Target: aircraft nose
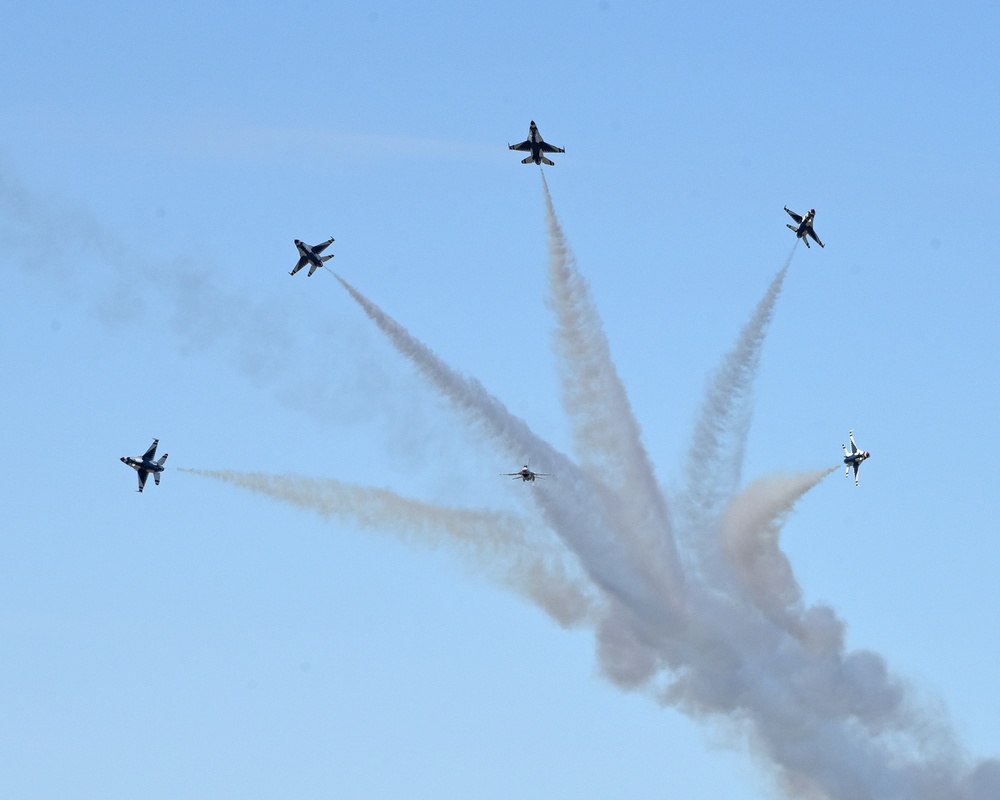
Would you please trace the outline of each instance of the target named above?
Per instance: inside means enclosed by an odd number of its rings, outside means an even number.
[[[121,457],[120,460],[120,461],[124,463],[126,459],[125,457]]]

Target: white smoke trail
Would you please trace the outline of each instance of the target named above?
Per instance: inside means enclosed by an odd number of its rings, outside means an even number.
[[[717,519],[740,484],[745,445],[751,419],[750,398],[753,383],[758,369],[762,344],[791,261],[791,255],[771,283],[750,319],[742,330],[735,346],[727,355],[709,385],[695,429],[688,459],[687,481],[684,493],[685,513],[694,516],[695,528],[702,528],[707,520]]]
[[[608,486],[616,499],[607,500],[618,538],[636,554],[635,563],[652,574],[646,579],[662,588],[676,607],[682,603],[683,577],[673,537],[667,507],[641,436],[640,428],[610,353],[610,347],[584,278],[579,272],[554,209],[544,172],[542,178],[548,232],[550,305],[557,316],[555,343],[562,375],[562,404],[570,420],[581,468]]]
[[[578,626],[596,618],[599,606],[592,590],[573,565],[571,555],[563,548],[529,533],[529,523],[517,515],[482,509],[455,509],[403,497],[387,489],[364,487],[329,479],[224,470],[181,469],[181,471],[212,478],[316,512],[325,517],[349,520],[364,528],[391,531],[403,538],[435,546],[446,540],[458,545],[479,570],[495,571],[501,564],[499,579],[535,603],[564,627]]]

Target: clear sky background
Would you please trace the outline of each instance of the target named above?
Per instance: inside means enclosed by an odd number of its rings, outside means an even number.
[[[756,373],[743,479],[837,467],[848,428],[871,454],[857,489],[839,468],[802,497],[780,533],[805,606],[828,605],[846,625],[844,653],[877,652],[923,718],[970,764],[1000,754],[998,464],[998,217],[999,213],[997,5],[916,3],[903,10],[869,4],[551,2],[525,6],[455,3],[37,3],[9,5],[0,28],[0,237],[3,444],[0,451],[0,796],[15,798],[611,797],[752,800],[789,796],[740,715],[694,714],[654,696],[677,675],[661,671],[655,688],[624,692],[602,672],[592,625],[565,628],[504,583],[497,566],[427,532],[314,512],[180,469],[238,470],[341,480],[444,506],[510,512],[545,534],[535,495],[571,492],[569,475],[531,486],[498,476],[524,464],[547,471],[540,452],[513,455],[452,407],[385,339],[327,270],[290,277],[296,237],[313,243],[335,236],[333,267],[455,369],[474,377],[558,450],[576,452],[561,392],[548,295],[546,213],[539,169],[505,147],[526,137],[529,119],[566,152],[544,169],[555,210],[585,280],[666,496],[681,498],[706,388],[775,275],[793,254]],[[155,436],[169,459],[162,483],[135,494],[136,476],[117,458],[141,454]],[[825,249],[806,250],[785,227],[783,207],[813,209]],[[888,788],[881,797],[924,797]]]

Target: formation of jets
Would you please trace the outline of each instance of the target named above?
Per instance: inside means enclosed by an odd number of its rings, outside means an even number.
[[[546,157],[544,153],[565,153],[564,149],[548,143],[542,137],[533,119],[529,124],[528,138],[517,144],[508,144],[509,150],[529,153],[521,163],[554,166],[554,162]],[[140,457],[121,457],[121,461],[137,471],[139,485],[138,492],[142,492],[149,474],[153,474],[155,483],[159,485],[167,455],[155,460],[158,439],[154,439],[148,450]],[[322,254],[335,240],[331,237],[325,241],[315,245],[309,245],[298,239],[293,240],[300,257],[289,274],[294,275],[308,264],[308,277],[335,256]],[[826,247],[816,234],[813,225],[816,212],[812,209],[802,216],[785,206],[784,209],[796,224],[786,225],[809,247],[810,238],[822,247]],[[842,444],[844,452],[845,474],[849,476],[852,467],[857,485],[859,467],[871,454],[856,447],[852,429],[849,433],[851,452]],[[551,473],[534,472],[526,464],[520,471],[501,475],[532,483],[538,478],[550,477]]]
[[[503,473],[500,475],[511,477],[515,479],[519,478],[524,482],[534,482],[538,478],[551,476],[551,473],[540,473],[532,471],[527,465],[524,465],[520,471],[512,473]]]
[[[138,474],[138,492],[142,493],[150,472],[154,477],[154,481],[157,486],[160,482],[160,475],[164,470],[164,462],[168,459],[168,454],[164,454],[158,461],[154,460],[159,440],[154,438],[152,444],[142,456],[136,457],[124,456],[120,458],[121,462],[136,470]]]

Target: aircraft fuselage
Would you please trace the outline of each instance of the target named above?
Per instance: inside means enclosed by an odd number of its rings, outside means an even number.
[[[312,248],[300,241],[296,241],[296,245],[300,255],[306,259],[310,264],[316,267],[322,266],[322,262],[317,254],[313,252]]]
[[[800,238],[804,238],[811,229],[813,224],[814,216],[813,212],[809,212],[804,217],[797,227],[796,230],[796,235]]]
[[[120,460],[127,465],[138,471],[143,470],[154,473],[161,472],[165,470],[164,466],[156,462],[139,458],[129,457],[121,457]]]

